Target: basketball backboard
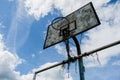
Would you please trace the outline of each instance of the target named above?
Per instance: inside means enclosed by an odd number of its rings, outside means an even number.
[[[69,24],[67,22],[65,19],[62,19],[56,22],[51,25],[49,25],[47,32],[46,39],[44,45],[44,49],[56,44],[68,39],[72,37],[73,36],[75,36],[94,27],[100,24],[100,22],[93,6],[92,2],[89,3],[77,10],[70,14],[65,17],[65,18],[69,20]],[[61,29],[62,30],[66,29],[68,25],[69,25],[69,31],[70,35],[65,38],[63,38],[63,34],[61,33]],[[54,25],[54,28],[51,26]],[[54,29],[55,28],[57,29]]]

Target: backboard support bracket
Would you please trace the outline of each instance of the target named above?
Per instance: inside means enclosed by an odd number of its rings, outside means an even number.
[[[85,80],[84,76],[85,68],[83,64],[83,59],[81,58],[79,59],[78,60],[79,68],[79,72],[80,80]],[[77,54],[78,56],[81,55],[81,50],[80,45],[76,37],[74,36],[71,38],[75,41],[74,42],[76,45]]]

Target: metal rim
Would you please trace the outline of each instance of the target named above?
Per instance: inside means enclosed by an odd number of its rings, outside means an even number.
[[[51,23],[52,28],[56,30],[61,30],[59,29],[54,27],[53,25],[56,21],[57,23],[57,19],[59,22],[59,19],[65,19],[68,23],[66,24],[69,24],[69,20],[65,17],[58,17],[54,19],[53,19]],[[69,26],[68,27],[69,29]]]

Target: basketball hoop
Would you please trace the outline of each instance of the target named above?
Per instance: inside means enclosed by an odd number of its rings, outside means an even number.
[[[64,19],[64,20],[68,21],[67,22],[66,26],[67,24],[68,26],[70,22],[69,21],[66,17],[58,17],[54,19],[53,19],[51,23],[52,28],[56,30],[61,30],[61,27],[55,27],[54,24],[55,23],[59,21]],[[69,30],[69,25],[68,27]],[[57,26],[58,26],[58,25],[57,24]]]

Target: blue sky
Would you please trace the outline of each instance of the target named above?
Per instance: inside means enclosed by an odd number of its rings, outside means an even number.
[[[43,47],[47,30],[48,26],[53,19],[57,17],[64,16],[65,16],[81,7],[86,4],[92,1],[97,13],[99,18],[100,18],[101,25],[86,32],[83,35],[81,46],[82,53],[85,52],[95,49],[106,44],[108,44],[118,40],[120,40],[120,31],[119,33],[120,25],[120,17],[119,15],[120,11],[119,6],[120,8],[120,0],[66,0],[15,0],[1,0],[0,3],[0,80],[32,80],[33,75],[35,71],[39,70],[55,63],[60,62],[63,60],[67,59],[65,48],[65,44],[61,43],[51,47],[44,50],[43,51]],[[120,78],[120,45],[117,45],[117,46],[98,52],[98,56],[101,63],[101,64],[98,63],[96,54],[91,55],[93,56],[86,57],[84,58],[85,72],[85,80],[98,80],[119,80]],[[48,71],[41,73],[37,76],[37,80],[41,79],[44,80],[75,80],[79,80],[78,68],[76,74],[75,70],[76,64],[75,63],[71,64],[70,68],[69,79],[68,77],[67,64],[64,71],[59,67],[55,68],[50,71]],[[76,55],[76,53],[75,46],[71,45],[71,53],[72,55]],[[77,36],[79,41],[81,36]],[[47,74],[47,79],[46,77]]]

